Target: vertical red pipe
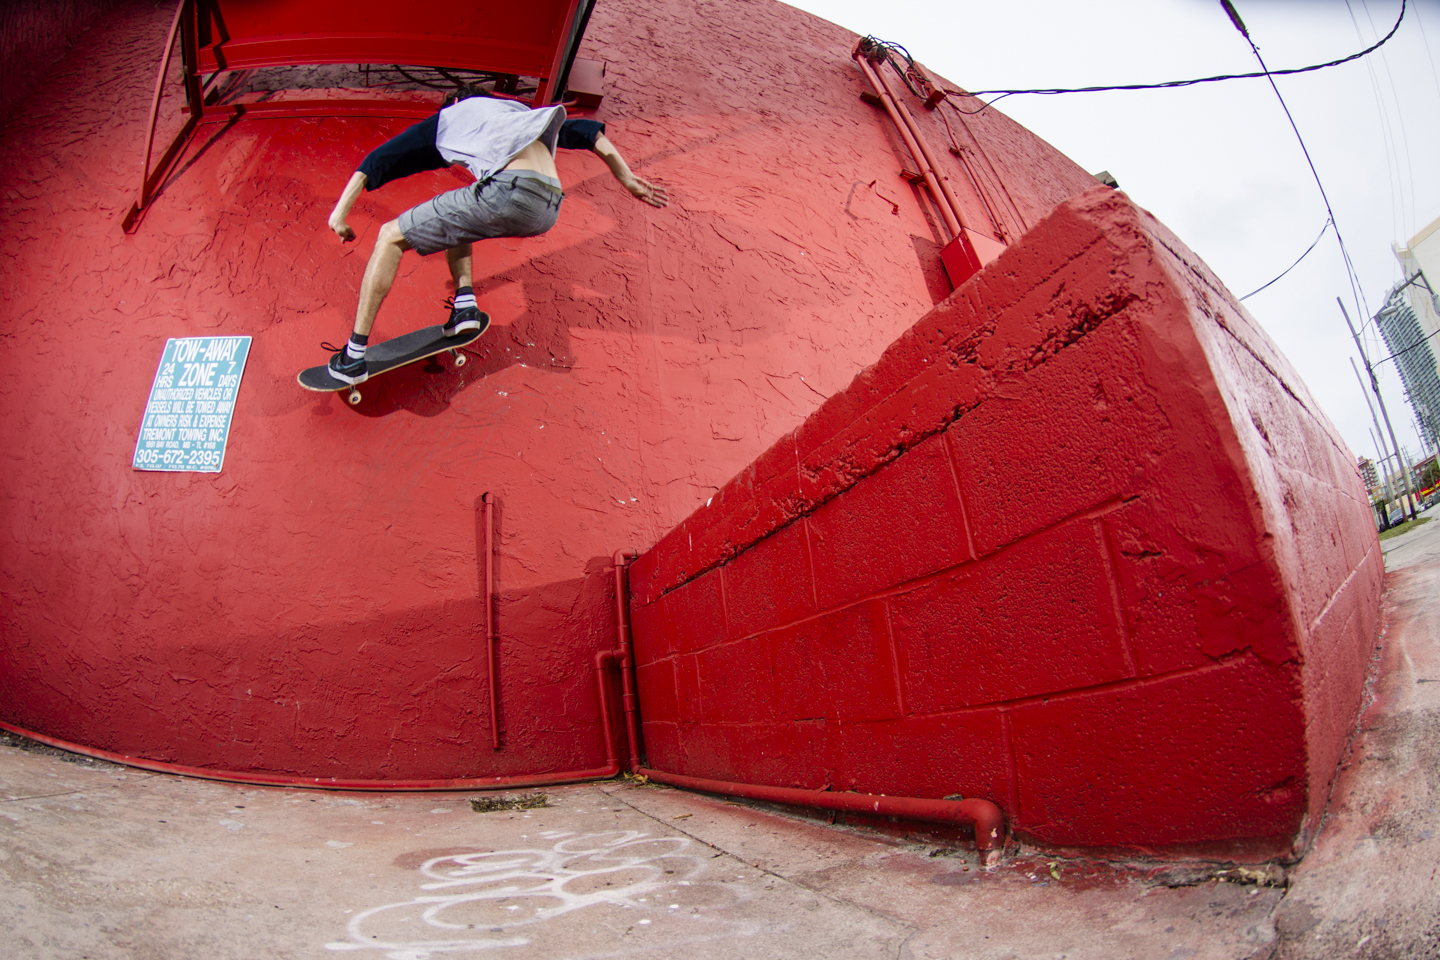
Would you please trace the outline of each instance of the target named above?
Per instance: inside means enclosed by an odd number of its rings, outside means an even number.
[[[962,236],[963,225],[942,186],[932,165],[927,159],[928,153],[916,140],[911,130],[911,126],[901,114],[901,108],[878,73],[857,46],[852,55],[868,78],[914,159],[952,237],[957,238]]]
[[[489,678],[490,710],[492,733],[492,749],[500,750],[500,739],[498,723],[498,687],[496,673],[496,636],[494,615],[493,540],[493,495],[487,492],[483,494],[485,538],[485,583],[484,587],[487,655],[487,667]]]
[[[596,673],[603,733],[606,747],[606,768],[613,770],[608,776],[613,776],[619,772],[620,766],[618,758],[617,739],[610,710],[610,688],[605,679],[605,670],[608,664],[621,661],[623,657],[621,650],[600,651],[595,657]]]
[[[962,228],[966,227],[959,202],[939,172],[940,168],[936,158],[930,150],[918,125],[903,103],[895,95],[887,80],[881,71],[871,69],[873,80],[878,82],[883,86],[882,96],[886,97],[889,103],[893,103],[900,122],[908,129],[921,155],[917,160],[925,165],[941,191],[943,205],[948,205],[958,225]],[[865,66],[869,66],[868,61],[864,61]]]
[[[626,614],[625,568],[627,561],[627,552],[619,549],[614,555],[614,570],[617,628],[617,636],[620,648],[623,700],[626,723],[630,766],[632,770],[638,768],[641,762],[640,742],[637,718],[638,707],[635,689],[633,649]]]

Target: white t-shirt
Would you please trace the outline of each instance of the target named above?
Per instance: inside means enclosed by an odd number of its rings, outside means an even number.
[[[483,97],[471,97],[440,111],[435,146],[445,161],[463,163],[479,181],[501,170],[522,150],[535,140],[542,140],[553,156],[560,128],[566,117],[565,108],[559,105],[534,109],[517,102]]]

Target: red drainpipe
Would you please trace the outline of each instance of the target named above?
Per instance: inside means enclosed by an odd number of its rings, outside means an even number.
[[[784,804],[845,812],[895,817],[927,822],[973,826],[982,865],[989,864],[997,847],[1003,844],[1004,814],[996,804],[982,799],[952,801],[801,789],[731,782],[668,773],[640,765],[633,679],[634,663],[632,640],[627,624],[624,576],[626,553],[618,550],[614,556],[617,628],[622,651],[597,654],[597,669],[602,657],[615,657],[621,660],[627,728],[630,742],[632,772],[657,782],[690,790]]]
[[[382,780],[312,777],[217,770],[150,760],[83,746],[35,732],[1,721],[0,728],[25,737],[69,752],[155,772],[250,785],[355,791],[392,792],[467,791],[543,786],[612,778],[619,773],[619,762],[609,762],[605,767],[547,774],[446,779],[400,780]],[[603,671],[598,679],[601,689],[605,687]],[[613,742],[613,732],[606,730],[607,739]]]
[[[623,701],[629,750],[629,762],[631,769],[637,768],[641,761],[640,733],[637,720],[638,704],[634,675],[635,669],[631,636],[627,616],[628,604],[626,600],[625,567],[628,560],[636,555],[623,550],[617,550],[613,556],[616,605],[617,636],[620,647],[619,660],[621,664]]]
[[[289,775],[226,771],[156,761],[83,746],[0,721],[0,728],[38,742],[81,755],[155,772],[250,785],[358,791],[391,792],[463,791],[544,786],[613,778],[621,772],[617,753],[617,735],[609,704],[610,686],[606,680],[606,670],[611,664],[624,661],[623,650],[597,652],[594,661],[603,735],[607,762],[603,767],[546,774],[449,779],[393,780],[304,777]],[[487,546],[489,541],[490,499],[486,493]],[[495,720],[493,685],[493,649],[492,645],[492,724]],[[493,638],[493,632],[487,627],[487,633]]]
[[[953,239],[942,253],[942,261],[956,286],[981,269],[981,263],[970,238],[959,201],[951,190],[926,142],[922,131],[906,107],[896,96],[882,70],[869,60],[862,48],[864,41],[860,40],[852,50],[852,57],[866,76],[906,145]]]
[[[951,801],[814,790],[739,783],[678,775],[641,767],[633,772],[651,780],[685,789],[770,802],[844,812],[895,817],[912,820],[973,826],[982,865],[989,863],[993,853],[1002,842],[1004,823],[1003,813],[997,805],[982,799]]]
[[[877,81],[882,85],[883,95],[888,103],[893,104],[900,121],[909,131],[921,154],[917,159],[931,171],[939,187],[945,203],[951,211],[960,227],[966,228],[961,206],[946,180],[940,173],[940,168],[935,156],[931,151],[917,123],[903,102],[896,97],[895,93],[883,71],[875,70],[869,62],[862,57],[862,64],[868,68],[873,80]]]
[[[938,207],[952,238],[962,237],[964,224],[959,211],[959,206],[940,178],[929,151],[918,137],[913,121],[900,103],[896,101],[891,90],[857,43],[851,55],[865,74],[905,143]]]
[[[492,749],[500,750],[500,741],[498,711],[498,695],[496,649],[496,634],[494,617],[493,534],[493,495],[487,492],[482,495],[484,507],[485,545],[485,607],[487,658],[489,680],[490,714],[492,733]]]

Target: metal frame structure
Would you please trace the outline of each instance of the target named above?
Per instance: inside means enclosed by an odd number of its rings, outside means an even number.
[[[524,4],[495,0],[424,7],[373,0],[180,0],[168,34],[152,98],[138,196],[121,223],[124,231],[131,234],[201,124],[231,122],[244,117],[426,117],[435,111],[435,105],[382,99],[299,99],[252,103],[219,103],[217,79],[225,73],[262,68],[332,64],[401,64],[537,77],[539,84],[532,102],[536,106],[555,102],[562,92],[595,0],[529,0]],[[177,38],[180,42],[185,122],[154,163],[156,123]]]

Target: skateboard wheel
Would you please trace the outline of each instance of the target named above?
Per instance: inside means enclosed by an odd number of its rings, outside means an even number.
[[[465,354],[457,350],[451,351],[454,356],[454,363],[457,367],[465,365],[467,359]]]
[[[347,398],[349,403],[352,405],[358,405],[362,398],[360,392],[357,390],[352,389],[349,393]]]

